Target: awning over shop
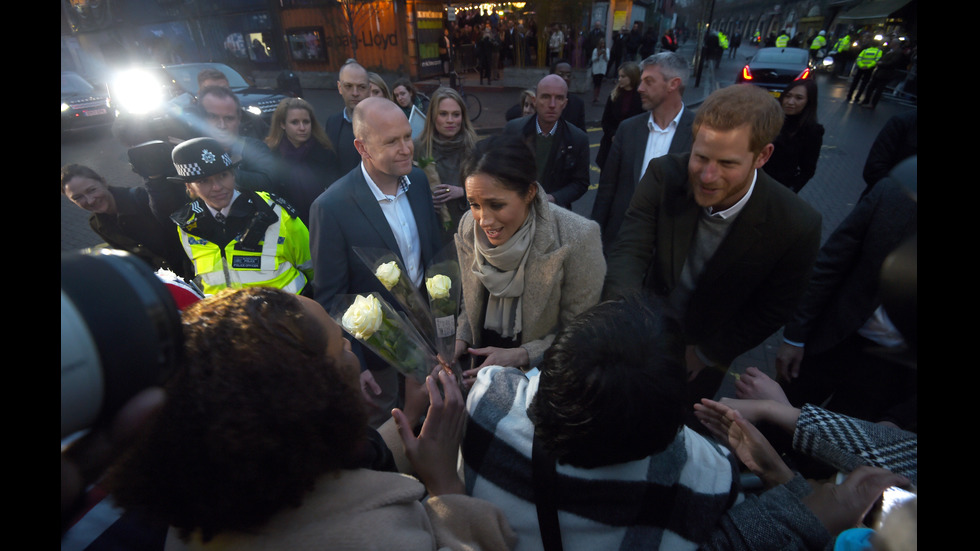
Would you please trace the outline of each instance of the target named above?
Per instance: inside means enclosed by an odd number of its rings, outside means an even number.
[[[886,18],[893,13],[908,4],[911,0],[867,0],[860,4],[840,15],[838,19],[843,20],[857,20]]]

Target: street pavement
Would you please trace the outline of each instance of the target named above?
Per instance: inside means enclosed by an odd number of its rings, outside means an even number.
[[[800,192],[800,196],[823,215],[822,235],[824,241],[852,208],[865,185],[861,173],[871,144],[883,125],[892,116],[917,107],[885,95],[874,111],[844,102],[850,80],[820,73],[815,77],[819,90],[819,119],[825,128],[824,141],[815,176]],[[110,134],[103,132],[62,142],[62,165],[72,162],[87,164],[106,177],[111,185],[141,185],[140,179],[129,171],[124,147],[114,142]],[[481,137],[499,133],[505,124],[505,111],[516,103],[521,89],[492,85],[479,86],[476,73],[469,73],[464,80],[464,90],[479,97],[483,110],[474,124]],[[736,75],[757,48],[742,46],[733,58],[726,53],[717,70],[705,63],[699,84],[695,87],[696,75],[690,78],[684,94],[685,104],[695,109],[711,91],[734,83]],[[590,91],[579,95],[584,101],[591,152],[591,183],[589,191],[573,205],[573,211],[589,217],[600,172],[594,161],[602,133],[599,125],[605,101],[614,85],[614,80],[608,78],[602,85],[599,104],[592,105]],[[62,196],[62,251],[95,246],[102,241],[88,227],[88,215]],[[737,359],[730,368],[732,373],[742,373],[748,366],[756,366],[774,376],[774,358],[780,342],[780,334],[776,333],[760,345]],[[343,106],[336,88],[304,90],[304,97],[312,103],[321,122]],[[717,396],[734,396],[734,377],[727,377]],[[691,60],[694,56],[694,43],[688,41],[677,52]],[[432,91],[439,81],[422,81],[418,86],[424,91]],[[440,84],[449,84],[444,78]]]

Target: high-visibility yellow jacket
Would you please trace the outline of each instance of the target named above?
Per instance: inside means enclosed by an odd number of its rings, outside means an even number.
[[[225,227],[216,221],[200,198],[186,205],[170,216],[177,225],[180,242],[194,266],[196,275],[200,278],[203,291],[207,296],[227,287],[238,288],[257,286],[274,287],[299,294],[313,277],[313,266],[309,242],[309,232],[290,205],[280,198],[269,193],[244,191],[235,201]],[[227,241],[224,247],[218,244]]]
[[[818,50],[826,45],[826,41],[825,37],[821,35],[817,35],[813,40],[810,46],[810,50]]]
[[[722,32],[718,32],[719,41],[719,45],[720,45],[722,49],[728,49],[729,47],[729,41],[726,35],[725,36]]]
[[[860,69],[867,69],[874,68],[879,60],[882,56],[882,50],[874,46],[866,48],[860,52],[855,60],[855,65]]]
[[[836,44],[834,48],[837,52],[843,52],[849,50],[850,46],[850,39],[849,35],[845,35],[845,36],[839,39]]]
[[[786,47],[790,39],[789,35],[783,34],[775,40],[776,47]]]

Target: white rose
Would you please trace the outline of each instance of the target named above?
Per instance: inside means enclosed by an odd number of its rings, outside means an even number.
[[[342,326],[357,339],[368,339],[381,327],[383,316],[379,301],[373,296],[364,296],[358,295],[342,317]]]
[[[396,261],[390,261],[378,267],[375,274],[376,276],[389,291],[393,288],[398,281],[401,273]]]
[[[426,280],[426,287],[431,298],[436,299],[446,298],[448,296],[452,283],[451,279],[444,275],[438,274]]]

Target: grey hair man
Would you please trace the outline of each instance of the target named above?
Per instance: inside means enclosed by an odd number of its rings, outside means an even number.
[[[617,131],[601,174],[591,218],[599,223],[602,230],[604,249],[608,249],[617,234],[636,184],[644,174],[651,160],[669,153],[683,153],[691,150],[694,113],[684,106],[683,95],[691,67],[685,58],[673,52],[662,52],[645,58],[640,64],[642,73],[638,90],[643,108],[648,112],[624,120]]]

